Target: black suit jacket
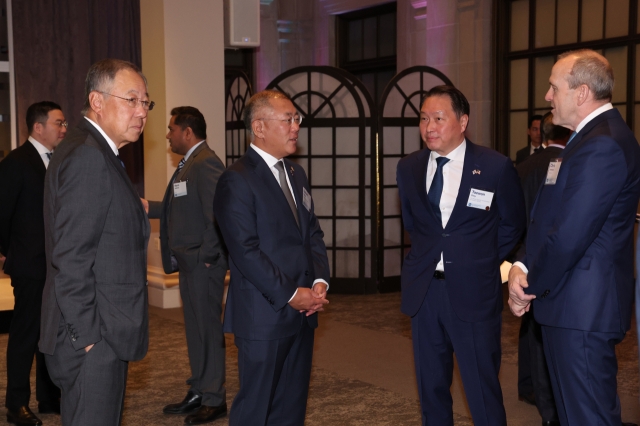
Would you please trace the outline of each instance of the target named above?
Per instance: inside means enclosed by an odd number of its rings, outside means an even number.
[[[104,138],[94,126],[83,119],[76,129],[71,130],[57,148],[46,173],[44,206],[47,275],[42,304],[40,351],[46,354],[54,354],[59,326],[64,324],[74,349],[79,350],[104,339],[121,360],[137,360],[145,356],[148,345],[148,301],[146,283],[147,246],[149,235],[149,222],[139,197],[120,162]]]
[[[527,219],[527,224],[530,217],[530,213],[541,185],[544,183],[549,165],[552,159],[560,157],[564,148],[550,146],[530,156],[523,162],[516,167],[520,179],[524,194]]]
[[[32,143],[27,141],[8,155],[0,164],[0,229],[0,252],[7,258],[4,264],[4,270],[8,275],[36,280],[44,280],[46,275],[43,208],[44,180],[46,169],[39,153]]]

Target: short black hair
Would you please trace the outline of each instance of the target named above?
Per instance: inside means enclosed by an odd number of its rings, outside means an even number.
[[[530,129],[532,126],[533,122],[537,120],[542,122],[543,116],[541,115],[534,115],[530,117],[528,125],[528,129]]]
[[[51,101],[42,101],[33,104],[28,107],[26,114],[26,118],[28,133],[31,134],[33,128],[36,123],[46,123],[48,116],[49,112],[53,110],[58,110],[62,111],[62,108],[57,104]]]
[[[421,109],[426,99],[435,96],[445,96],[449,97],[453,109],[459,121],[459,119],[464,115],[470,116],[470,109],[469,102],[461,91],[450,85],[442,85],[438,86],[435,86],[428,91],[426,93],[422,100],[420,107]]]
[[[543,117],[541,124],[541,128],[542,140],[546,142],[550,140],[559,140],[570,137],[571,130],[565,127],[552,124],[552,120],[553,116],[551,112],[547,112]]]
[[[176,107],[171,110],[171,116],[175,116],[174,123],[177,125],[183,130],[188,127],[191,128],[196,137],[202,139],[206,139],[206,122],[203,115],[197,108],[189,106],[182,106],[180,107]]]

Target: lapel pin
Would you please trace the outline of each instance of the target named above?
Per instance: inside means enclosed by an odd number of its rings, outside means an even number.
[[[481,171],[476,169],[477,170],[473,170],[472,172],[475,176],[477,174],[480,175],[481,173]]]
[[[290,168],[291,176],[295,175],[294,174],[294,169],[292,165]]]

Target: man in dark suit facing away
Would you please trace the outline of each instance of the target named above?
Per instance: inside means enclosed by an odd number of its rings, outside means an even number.
[[[554,123],[574,131],[558,161],[550,163],[545,180],[533,207],[525,245],[526,253],[512,267],[509,274],[510,306],[514,315],[521,316],[534,300],[534,317],[541,326],[545,353],[561,425],[599,425],[617,426],[621,424],[621,412],[616,380],[617,364],[615,348],[630,327],[634,287],[633,231],[635,215],[640,195],[640,146],[618,111],[610,104],[614,82],[613,71],[607,59],[593,50],[580,50],[560,55],[551,72],[550,87],[545,99],[551,103]]]
[[[129,361],[143,358],[148,348],[148,301],[146,283],[147,246],[149,235],[149,223],[141,201],[126,173],[117,149],[138,140],[144,128],[148,112],[153,106],[148,97],[146,81],[139,68],[129,62],[107,58],[92,65],[86,78],[84,116],[79,125],[68,133],[56,150],[46,174],[44,204],[47,270],[47,278],[43,296],[40,349],[44,353],[51,377],[62,392],[61,404],[62,424],[69,425],[115,426],[120,423]]]
[[[167,188],[162,202],[149,201],[149,218],[160,218],[161,224],[160,235],[163,266],[166,274],[179,270],[179,285],[184,311],[185,326],[191,375],[187,382],[190,388],[184,400],[179,403],[167,405],[163,411],[167,414],[188,414],[184,424],[204,424],[223,416],[227,413],[225,383],[225,344],[221,321],[224,281],[227,270],[227,259],[221,236],[214,221],[213,210],[213,200],[218,180],[224,169],[222,162],[206,143],[206,120],[197,108],[187,106],[172,109],[167,137],[173,152],[183,156]]]
[[[463,94],[453,86],[436,86],[425,95],[420,112],[420,134],[427,147],[403,158],[397,166],[397,178],[404,226],[410,235],[412,244],[402,266],[402,312],[412,317],[412,332],[417,380],[422,412],[422,424],[432,426],[453,425],[452,397],[450,392],[455,352],[472,417],[476,426],[506,426],[506,418],[498,375],[501,361],[501,327],[502,295],[499,265],[520,239],[525,227],[525,214],[522,192],[515,169],[510,159],[491,149],[476,145],[466,139],[464,134],[469,118],[469,105]]]
[[[547,365],[544,355],[540,325],[535,321],[532,310],[523,314],[519,336],[518,368],[519,376],[518,384],[520,385],[522,377],[520,375],[521,371],[527,371],[531,382],[531,393],[529,397],[537,407],[544,426],[560,425],[553,396]],[[541,127],[542,139],[547,148],[531,156],[516,167],[523,190],[527,215],[527,224],[529,220],[529,215],[541,185],[544,183],[549,163],[560,156],[571,133],[570,129],[560,126],[554,125],[552,121],[553,116],[550,112],[543,116]]]
[[[0,257],[5,257],[4,270],[11,278],[15,302],[7,347],[7,389],[6,394],[7,422],[19,425],[23,424],[36,425],[43,424],[29,408],[30,391],[30,374],[35,354],[36,364],[36,395],[39,413],[60,413],[60,390],[51,382],[44,358],[37,345],[40,334],[40,313],[46,274],[45,245],[43,209],[44,177],[53,151],[65,136],[67,123],[60,106],[54,102],[42,101],[31,105],[27,110],[26,118],[29,137],[27,141],[8,155],[0,164],[0,223]]]
[[[296,426],[304,424],[313,350],[314,330],[318,325],[317,312],[327,303],[326,296],[329,279],[329,267],[322,233],[315,213],[309,185],[304,169],[285,157],[295,153],[301,118],[289,97],[281,92],[267,90],[255,94],[246,105],[243,116],[246,128],[253,134],[253,142],[243,157],[227,169],[220,178],[214,200],[214,212],[229,251],[231,279],[225,312],[224,331],[234,333],[238,354],[240,389],[232,405],[229,424],[233,426],[258,425]]]

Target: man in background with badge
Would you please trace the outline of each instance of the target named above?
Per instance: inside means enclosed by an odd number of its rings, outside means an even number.
[[[469,103],[460,91],[450,86],[436,86],[429,91],[423,101],[420,113],[420,134],[427,147],[410,155],[398,162],[397,176],[404,226],[410,235],[412,246],[404,261],[402,272],[402,312],[412,317],[412,333],[417,380],[422,412],[422,425],[453,425],[452,397],[449,390],[452,383],[453,356],[455,352],[472,417],[476,426],[506,426],[506,418],[498,375],[501,361],[501,329],[502,293],[499,267],[502,261],[518,242],[525,228],[525,207],[518,177],[510,159],[491,149],[476,145],[466,139],[464,133],[469,120]]]
[[[579,50],[561,55],[551,71],[550,86],[545,99],[551,103],[554,124],[569,128],[573,133],[560,157],[562,161],[549,169],[532,211],[526,242],[526,254],[513,265],[509,274],[510,306],[513,313],[519,317],[529,310],[531,301],[535,299],[534,318],[541,324],[544,348],[560,422],[564,425],[621,425],[621,413],[616,381],[617,365],[615,345],[621,342],[630,326],[634,287],[633,248],[634,219],[640,194],[640,148],[633,134],[611,102],[614,83],[613,71],[607,59],[592,50]]]
[[[206,122],[201,112],[196,107],[185,106],[172,109],[167,136],[172,152],[183,156],[169,183],[162,202],[148,201],[148,217],[160,219],[160,236],[162,260],[165,273],[179,272],[179,287],[184,309],[185,328],[191,376],[187,381],[190,390],[181,402],[167,405],[162,411],[166,414],[186,415],[184,424],[188,425],[209,423],[227,414],[225,382],[225,344],[221,321],[224,281],[227,269],[227,260],[221,236],[214,221],[213,210],[213,200],[218,180],[224,169],[222,162],[206,143]]]

